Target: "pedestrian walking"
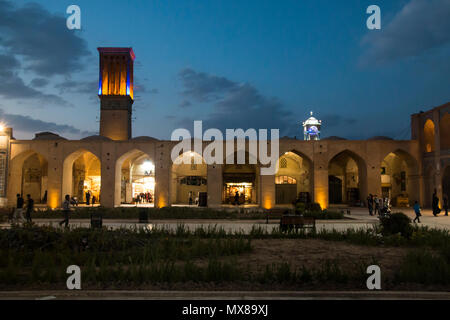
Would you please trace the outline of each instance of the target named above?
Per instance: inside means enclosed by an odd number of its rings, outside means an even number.
[[[448,216],[448,196],[446,195],[444,195],[443,200],[443,208],[445,211],[445,216]]]
[[[412,221],[415,223],[417,219],[418,224],[419,222],[420,224],[421,209],[419,204],[418,201],[415,201],[414,205],[414,209],[416,216],[414,220]]]
[[[23,209],[24,201],[23,197],[19,194],[17,194],[16,197],[17,197],[16,208],[13,216],[14,220],[24,220],[23,213]]]
[[[439,198],[437,196],[437,192],[435,188],[432,198],[432,207],[433,215],[436,217],[440,212],[441,211],[439,207]]]
[[[64,222],[65,224],[65,228],[67,228],[69,223],[70,204],[70,197],[67,193],[67,195],[65,195],[65,199],[63,203],[63,208],[64,220],[63,220],[59,223],[60,227]]]
[[[26,214],[26,218],[27,222],[32,222],[31,214],[34,210],[34,200],[32,199],[30,194],[27,194],[27,201]]]

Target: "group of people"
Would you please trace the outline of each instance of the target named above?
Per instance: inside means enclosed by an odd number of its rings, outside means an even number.
[[[141,193],[137,194],[136,199],[135,197],[135,202],[139,204],[142,203],[149,203],[153,202],[153,198],[150,192],[144,192],[146,193]]]
[[[32,199],[30,194],[27,194],[26,198],[27,196],[26,204],[21,194],[17,194],[16,208],[15,209],[13,215],[13,220],[18,221],[22,221],[26,219],[27,222],[32,222],[31,214],[34,210],[34,200]],[[25,219],[23,216],[23,211],[25,208]],[[24,205],[26,205],[25,207],[24,209]]]
[[[369,194],[368,198],[367,196],[367,201],[369,213],[371,216],[376,215],[382,215],[387,213],[390,212],[390,200],[388,197],[384,197],[386,198],[380,197],[380,198],[376,195]]]
[[[375,195],[369,194],[367,199],[369,214],[371,215],[382,214],[389,211],[390,205],[389,198],[379,198]],[[439,213],[441,213],[441,209],[439,207],[439,199],[437,196],[437,192],[435,188],[432,198],[432,213],[436,218]],[[413,222],[417,222],[420,223],[420,217],[422,216],[420,204],[416,200],[413,207],[416,216]],[[443,210],[445,210],[445,216],[448,216],[448,199],[447,195],[443,195]]]
[[[95,205],[95,204],[97,200],[96,196],[92,194],[91,190],[89,190],[85,192],[86,201],[86,205],[91,205],[92,203],[92,206]],[[70,201],[70,196],[69,199]]]

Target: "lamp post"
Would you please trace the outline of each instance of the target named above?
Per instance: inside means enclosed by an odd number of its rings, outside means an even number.
[[[0,207],[7,207],[7,180],[9,160],[10,148],[10,140],[12,136],[12,128],[8,128],[1,124],[0,125]]]

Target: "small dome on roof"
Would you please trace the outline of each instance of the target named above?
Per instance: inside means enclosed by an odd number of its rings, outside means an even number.
[[[346,139],[341,137],[335,136],[329,136],[331,137],[327,137],[321,140],[348,140]]]
[[[35,138],[32,140],[67,140],[66,138],[62,137],[55,133],[49,132],[41,132],[35,134]]]
[[[130,140],[134,141],[158,141],[158,139],[152,137],[146,136],[137,136],[139,137],[135,137]]]
[[[96,140],[105,141],[113,141],[109,138],[104,136],[96,135],[91,135],[93,136],[89,136],[81,139],[79,140],[86,141],[92,141]]]
[[[369,140],[395,140],[391,138],[386,136],[375,136],[368,139]]]
[[[317,119],[313,116],[312,115],[312,111],[311,113],[311,117],[310,117],[305,121],[303,123],[304,127],[306,125],[312,125],[319,126],[321,125],[321,121]]]

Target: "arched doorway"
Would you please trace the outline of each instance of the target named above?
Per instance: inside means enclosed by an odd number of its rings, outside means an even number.
[[[420,200],[419,196],[418,169],[417,164],[413,157],[404,151],[398,150],[387,155],[383,160],[381,164],[381,185],[383,198],[387,197],[391,199],[393,205],[399,207],[407,207]]]
[[[255,164],[250,164],[250,157],[248,152],[245,153],[245,164],[238,164],[237,152],[233,153],[234,159],[233,164],[223,164],[223,192],[222,199],[224,204],[257,204],[259,199],[258,200],[259,167]],[[236,203],[236,193],[238,196],[238,203]],[[232,161],[224,161],[228,163]]]
[[[128,204],[132,204],[146,206],[154,206],[155,176],[155,165],[151,158],[145,153],[139,150],[133,150],[126,153],[117,160],[116,167],[115,203],[115,205]]]
[[[47,203],[47,193],[48,171],[48,163],[46,159],[41,155],[35,152],[34,152],[27,156],[24,161],[22,167],[21,189],[20,191],[21,195],[25,198],[29,193],[33,200],[37,203]]]
[[[433,121],[429,119],[425,122],[424,129],[424,143],[425,149],[424,151],[428,153],[430,152],[434,152],[435,150],[435,126]]]
[[[277,169],[275,176],[275,204],[291,204],[299,197],[302,202],[311,202],[312,197],[311,192],[312,177],[311,176],[311,161],[293,150],[292,152],[287,152],[278,158]]]
[[[328,166],[328,176],[329,204],[347,204],[351,206],[360,206],[362,200],[365,196],[366,192],[366,166],[364,160],[353,152],[346,150],[338,154],[331,159]]]
[[[89,151],[85,150],[78,150],[70,155],[64,160],[63,169],[63,189],[62,198],[64,198],[66,194],[76,198],[79,204],[87,202],[86,194],[90,193],[90,204],[92,204],[92,200],[95,199],[95,203],[99,205],[101,196],[100,192],[101,188],[101,163],[98,157]]]
[[[207,193],[207,165],[202,156],[195,152],[185,152],[178,157],[174,162],[172,166],[171,179],[171,204],[194,205],[199,205],[200,193]]]
[[[440,144],[441,150],[445,150],[450,149],[450,114],[448,113],[447,113],[441,118],[440,123]]]

